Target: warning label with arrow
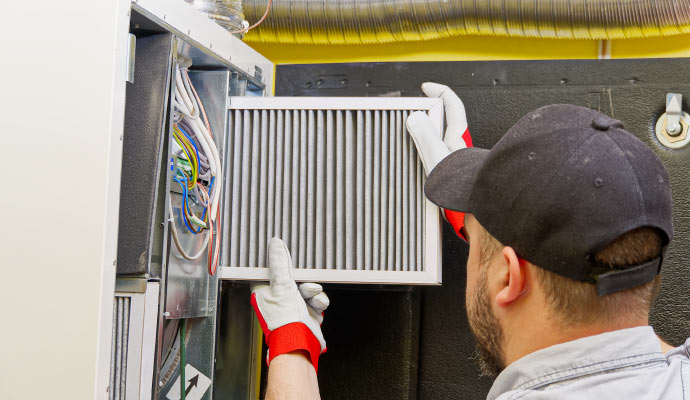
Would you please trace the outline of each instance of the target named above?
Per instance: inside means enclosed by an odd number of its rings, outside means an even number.
[[[200,400],[208,389],[212,381],[188,363],[185,368],[185,400]],[[177,400],[181,399],[180,377],[178,377],[166,396],[167,400]]]

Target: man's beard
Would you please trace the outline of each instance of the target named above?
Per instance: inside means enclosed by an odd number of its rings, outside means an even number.
[[[467,304],[467,312],[470,327],[478,343],[476,349],[478,356],[479,365],[482,376],[495,377],[505,368],[505,363],[502,345],[503,339],[503,334],[502,329],[497,319],[493,313],[489,297],[487,271],[487,266],[481,266],[478,286],[473,299],[471,299],[471,304]]]

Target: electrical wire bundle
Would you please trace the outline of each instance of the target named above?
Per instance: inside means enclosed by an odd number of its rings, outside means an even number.
[[[188,68],[176,64],[176,68],[172,140],[171,142],[173,158],[171,168],[173,172],[173,181],[179,186],[182,193],[181,216],[184,223],[184,230],[193,235],[202,234],[206,236],[198,253],[190,255],[185,251],[179,239],[179,234],[174,218],[171,199],[168,205],[174,243],[179,253],[185,260],[198,260],[206,251],[208,258],[208,270],[211,275],[215,274],[219,262],[220,242],[220,210],[219,205],[222,176],[221,163],[218,150],[213,138],[207,116],[202,103],[189,77]],[[193,211],[194,206],[203,210],[198,214]]]

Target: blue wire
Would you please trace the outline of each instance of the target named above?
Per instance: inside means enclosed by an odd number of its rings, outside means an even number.
[[[188,209],[188,205],[186,200],[187,196],[187,183],[186,185],[187,180],[185,176],[183,179],[185,183],[181,182],[175,175],[174,180],[174,181],[180,185],[182,187],[183,191],[183,198],[182,203],[183,201],[182,208],[183,206],[182,212],[184,213],[186,209],[187,211]],[[187,221],[186,215],[184,214],[183,215],[183,220],[185,224],[185,225],[190,232],[194,234],[198,234],[195,230],[191,228]]]

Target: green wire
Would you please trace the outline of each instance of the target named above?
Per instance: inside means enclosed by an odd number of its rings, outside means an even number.
[[[186,388],[185,367],[186,363],[186,350],[185,339],[186,323],[186,319],[182,318],[180,324],[180,352],[181,356],[180,363],[180,383],[181,387],[180,400],[185,400],[186,394],[185,392]]]

